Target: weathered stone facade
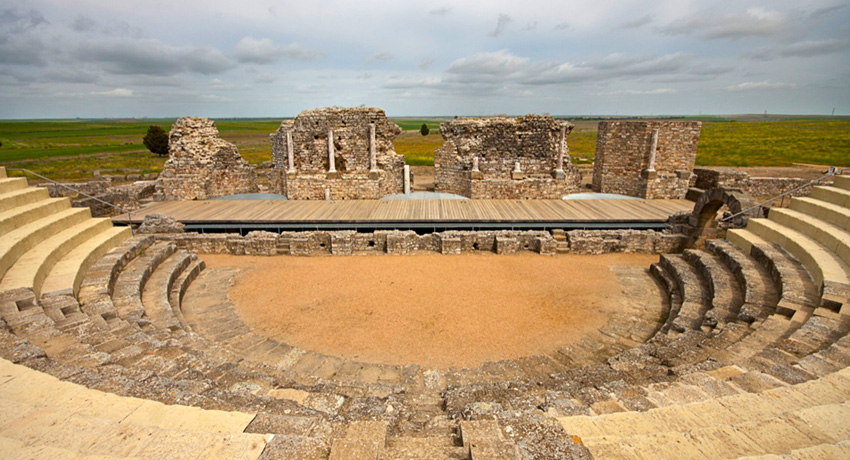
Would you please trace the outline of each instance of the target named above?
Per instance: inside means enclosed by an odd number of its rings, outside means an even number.
[[[570,159],[566,139],[574,125],[564,122],[557,122],[550,116],[527,115],[523,117],[466,118],[453,120],[440,125],[440,132],[445,141],[444,145],[435,151],[435,188],[437,192],[452,193],[476,199],[558,199],[567,194],[579,191],[580,175]]]
[[[220,138],[214,122],[205,118],[183,117],[175,122],[169,134],[169,157],[157,181],[156,200],[201,200],[234,194],[258,192],[257,177],[254,168],[241,157],[235,145]]]
[[[701,122],[669,121],[603,121],[599,123],[593,179],[593,189],[598,192],[620,194],[650,199],[666,198],[681,199],[685,197],[692,179],[697,147],[701,128]]]
[[[383,110],[376,108],[334,108],[303,110],[295,119],[283,121],[277,131],[271,135],[275,173],[271,183],[271,190],[285,195],[290,199],[378,199],[384,196],[402,193],[404,157],[394,152],[393,141],[401,132],[401,128],[387,119]]]
[[[546,255],[559,253],[598,254],[617,252],[654,254],[681,251],[687,242],[686,236],[680,233],[660,232],[649,230],[575,230],[564,232],[564,241],[559,242],[549,231],[524,231],[501,230],[497,231],[448,231],[420,235],[413,231],[377,231],[368,233],[342,231],[284,232],[280,234],[262,231],[251,232],[244,236],[237,234],[211,234],[189,233],[156,234],[157,239],[172,241],[180,248],[199,253],[221,253],[239,255],[294,255],[299,256],[336,255],[377,255],[382,254],[401,255],[422,252],[435,252],[445,254],[455,254],[489,252],[499,254],[511,254],[521,252],[533,252]]]

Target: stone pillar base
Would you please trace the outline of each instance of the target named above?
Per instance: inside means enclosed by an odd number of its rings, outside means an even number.
[[[470,174],[470,179],[473,180],[483,180],[484,176],[482,172],[480,171],[471,171]]]
[[[339,172],[335,171],[333,172],[327,172],[326,175],[326,179],[338,179],[339,177]]]
[[[526,173],[513,171],[511,174],[511,178],[514,180],[521,180],[525,179],[526,175],[524,174]]]
[[[379,180],[380,178],[380,171],[376,170],[371,170],[373,171],[370,171],[368,176],[370,180]]]
[[[564,180],[566,177],[566,173],[562,170],[556,170],[552,172],[552,177],[557,180]]]

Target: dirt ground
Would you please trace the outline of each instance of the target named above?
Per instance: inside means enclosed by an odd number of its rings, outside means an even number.
[[[203,255],[208,267],[237,267],[242,271],[228,294],[243,320],[261,334],[310,351],[374,363],[395,364],[417,364],[430,367],[469,366],[484,362],[550,352],[606,324],[611,312],[630,300],[610,267],[628,265],[648,267],[658,256],[614,254],[596,256],[562,255],[550,257],[530,253],[506,256],[492,254],[449,256],[434,254],[395,256],[259,257],[220,255]]]

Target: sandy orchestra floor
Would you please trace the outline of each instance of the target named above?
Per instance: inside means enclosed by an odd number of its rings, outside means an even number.
[[[532,253],[503,256],[492,254],[450,256],[431,254],[392,256],[261,257],[220,255],[203,255],[208,267],[239,267],[240,274],[228,294],[243,320],[258,333],[307,350],[355,360],[388,364],[417,364],[430,367],[471,366],[484,362],[545,353],[572,342],[606,324],[610,313],[630,300],[611,267],[627,265],[647,267],[658,258],[653,255],[617,254],[590,256],[570,255],[544,256]]]

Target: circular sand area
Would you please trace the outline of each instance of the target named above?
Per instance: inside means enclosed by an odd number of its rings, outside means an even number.
[[[531,253],[506,256],[491,254],[450,256],[435,254],[396,256],[258,257],[254,256],[203,255],[209,268],[237,267],[241,270],[228,294],[237,312],[257,333],[310,351],[367,362],[389,364],[416,364],[430,367],[471,366],[486,362],[551,352],[600,328],[619,307],[639,299],[629,299],[611,266],[619,265],[649,266],[658,256],[628,254],[543,256]]]

